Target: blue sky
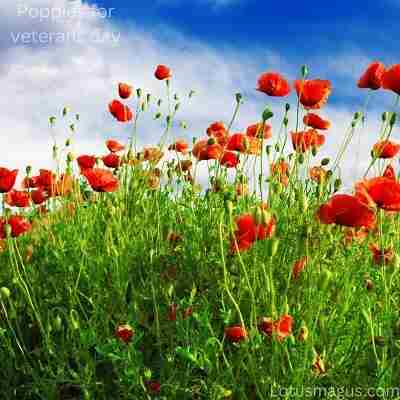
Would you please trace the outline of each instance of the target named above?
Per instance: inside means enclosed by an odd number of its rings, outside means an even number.
[[[64,8],[76,4],[90,10],[96,7],[116,8],[111,19],[39,20],[26,16],[18,16],[16,0],[0,0],[0,83],[3,95],[0,99],[0,116],[4,134],[0,136],[0,147],[9,149],[6,155],[2,155],[4,164],[9,167],[32,165],[36,168],[51,167],[51,141],[48,126],[48,115],[58,115],[64,105],[81,114],[81,120],[74,144],[76,153],[104,153],[104,139],[112,137],[125,141],[128,135],[126,126],[116,123],[107,111],[107,105],[115,96],[118,82],[125,81],[152,93],[155,98],[164,94],[164,86],[153,77],[155,65],[163,63],[169,65],[174,72],[173,89],[183,97],[191,88],[197,91],[191,103],[182,105],[179,117],[190,125],[187,131],[176,129],[174,135],[189,138],[202,136],[210,123],[217,120],[229,121],[234,105],[234,93],[243,92],[245,102],[233,129],[239,132],[258,120],[265,106],[270,106],[276,114],[272,122],[273,128],[279,125],[283,105],[287,100],[294,106],[297,97],[292,93],[287,99],[271,99],[255,90],[258,76],[265,71],[280,71],[290,80],[297,78],[302,64],[308,64],[311,78],[331,79],[333,90],[327,105],[321,110],[321,114],[332,121],[332,128],[327,135],[327,141],[319,157],[332,156],[341,141],[354,112],[365,102],[366,92],[356,88],[357,80],[370,61],[377,59],[388,65],[399,63],[397,26],[400,15],[400,0],[319,2],[315,1],[205,0],[73,0],[26,0],[21,3],[34,10],[39,7]],[[394,95],[380,90],[371,97],[367,117],[367,124],[362,132],[357,133],[354,144],[356,148],[348,153],[347,166],[360,163],[360,171],[368,162],[367,155],[378,134],[381,113],[393,106]],[[25,44],[12,40],[18,33],[30,32],[85,33],[83,41],[76,43],[69,38],[58,44]],[[151,108],[149,117],[140,124],[139,139],[141,144],[157,142],[161,129],[151,117],[155,110]],[[119,41],[94,42],[90,33],[116,33]],[[62,142],[65,129],[57,128],[58,141]]]

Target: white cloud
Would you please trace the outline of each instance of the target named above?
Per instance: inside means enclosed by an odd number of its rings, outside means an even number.
[[[174,73],[173,88],[184,99],[179,117],[189,122],[189,130],[185,132],[177,127],[173,132],[177,136],[199,137],[203,135],[208,124],[216,120],[229,121],[234,105],[234,94],[241,91],[245,96],[245,101],[233,130],[243,130],[249,124],[257,121],[265,105],[270,105],[280,115],[285,101],[268,98],[254,90],[258,75],[264,70],[278,70],[293,78],[293,71],[298,70],[272,50],[262,52],[232,48],[216,49],[202,43],[187,39],[166,27],[157,33],[144,31],[133,24],[129,26],[117,26],[112,19],[90,18],[66,18],[54,21],[47,19],[40,22],[28,16],[16,16],[16,7],[13,0],[3,0],[0,6],[0,35],[3,39],[0,45],[4,50],[0,65],[0,83],[2,90],[0,101],[0,115],[2,123],[2,132],[0,136],[1,166],[24,168],[28,163],[37,167],[51,167],[51,142],[48,117],[55,114],[61,120],[60,111],[65,104],[71,107],[72,115],[79,113],[81,118],[76,135],[75,148],[77,153],[96,153],[101,155],[104,151],[103,140],[112,136],[126,141],[130,133],[126,125],[118,124],[107,112],[107,103],[117,96],[116,87],[118,82],[126,81],[149,92],[156,98],[165,93],[165,85],[153,78],[154,67],[161,63],[170,65]],[[81,41],[70,39],[55,44],[27,46],[13,43],[10,32],[80,33]],[[333,121],[334,127],[328,135],[328,143],[321,154],[331,153],[351,120],[351,113],[334,107],[328,107],[321,113]],[[150,117],[156,110],[153,102],[152,112],[144,120],[139,122],[139,138],[141,143],[157,143],[163,128]],[[31,0],[31,7],[67,7],[67,0]],[[368,147],[377,136],[378,128],[374,127],[362,137],[362,148]],[[56,128],[61,145],[69,119],[62,124],[64,130]],[[186,97],[191,88],[198,94],[189,102]],[[93,32],[102,33],[103,41],[94,40]],[[113,40],[110,32],[121,33],[118,41]],[[79,1],[73,2],[88,10],[88,6]],[[279,121],[278,116],[274,121],[278,130]],[[295,98],[293,94],[290,99],[293,105]],[[253,54],[263,54],[259,59]]]

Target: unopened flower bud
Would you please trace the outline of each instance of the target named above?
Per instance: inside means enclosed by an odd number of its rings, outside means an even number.
[[[390,123],[390,126],[394,126],[396,122],[397,116],[397,115],[394,111],[391,115],[389,123]]]
[[[321,160],[321,165],[324,166],[328,165],[330,161],[330,160],[329,158],[325,158]]]
[[[302,342],[306,341],[309,335],[309,331],[308,328],[304,325],[300,328],[298,336],[298,340]]]
[[[142,94],[142,89],[140,88],[139,87],[136,91],[137,97],[140,98],[141,98]]]
[[[1,287],[0,290],[0,295],[1,297],[6,299],[10,297],[11,293],[9,289],[6,287]]]
[[[305,65],[304,64],[301,68],[301,75],[304,79],[305,78],[308,76],[309,72],[308,67]]]
[[[239,103],[241,102],[243,97],[241,93],[236,93],[235,96],[236,102]]]
[[[273,113],[270,109],[269,107],[266,107],[263,112],[262,114],[262,118],[263,122],[264,122],[272,118],[274,114]]]
[[[291,104],[287,103],[285,105],[285,110],[287,113],[290,109],[290,105]]]
[[[63,117],[64,117],[68,114],[69,110],[69,107],[65,106],[67,107],[64,107],[62,113]]]

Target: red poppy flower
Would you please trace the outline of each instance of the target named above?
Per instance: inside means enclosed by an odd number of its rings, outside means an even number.
[[[384,63],[379,62],[375,61],[370,64],[360,78],[357,84],[358,88],[365,88],[369,89],[374,90],[381,88],[382,84],[382,77],[385,71]]]
[[[272,137],[272,129],[271,125],[267,124],[264,124],[264,132],[262,132],[263,128],[262,130],[263,123],[256,123],[258,124],[253,124],[248,127],[246,131],[246,135],[250,137],[254,137],[268,139]]]
[[[331,91],[331,84],[329,80],[324,80],[316,79],[314,80],[296,80],[294,83],[295,88],[301,104],[307,109],[318,109],[322,107],[325,103]]]
[[[396,174],[394,169],[392,165],[390,163],[385,169],[383,175],[383,177],[390,178],[388,179],[396,180]]]
[[[119,83],[118,88],[119,92],[119,96],[123,99],[127,99],[131,96],[133,88],[129,85],[125,83]]]
[[[357,197],[345,194],[333,195],[330,200],[319,208],[317,215],[322,224],[334,224],[351,227],[363,227],[371,228],[375,226],[375,215],[374,211]]]
[[[172,304],[168,306],[167,315],[167,320],[170,321],[176,321],[177,317],[177,310],[179,306],[176,304]]]
[[[29,192],[25,191],[10,190],[6,195],[5,199],[6,203],[12,207],[17,207],[24,208],[29,206],[30,204],[30,197]]]
[[[256,138],[248,136],[242,133],[234,133],[229,139],[226,147],[228,151],[229,150],[236,151],[247,154],[252,154],[257,155],[261,153],[261,141]]]
[[[87,155],[82,155],[76,158],[79,166],[81,170],[90,169],[94,168],[96,162],[96,158],[95,156]]]
[[[310,130],[299,132],[292,132],[291,135],[293,147],[296,152],[304,152],[308,151],[311,147],[318,148],[325,143],[325,136],[321,134],[317,131],[313,129],[308,129]]]
[[[394,92],[399,95],[400,95],[400,64],[397,64],[392,66],[383,73],[382,78],[382,87],[385,89],[390,90]]]
[[[231,151],[224,151],[224,152],[221,159],[220,160],[220,164],[228,168],[236,168],[239,162],[239,158],[237,154]]]
[[[272,238],[275,232],[276,228],[276,219],[273,217],[271,217],[268,222],[263,224],[259,224],[257,227],[257,239],[260,240],[264,240],[268,238]]]
[[[193,156],[199,160],[208,160],[212,159],[219,160],[223,153],[223,147],[219,144],[213,139],[203,139],[196,142],[192,150]]]
[[[33,202],[35,205],[39,205],[43,203],[48,199],[48,195],[46,195],[46,193],[43,188],[37,188],[31,192],[31,198]]]
[[[207,135],[211,137],[215,138],[220,145],[224,146],[226,145],[229,138],[228,133],[223,122],[218,121],[220,122],[215,122],[210,125],[207,129]]]
[[[116,140],[112,139],[108,139],[110,140],[106,140],[106,145],[109,151],[113,153],[121,151],[125,149],[125,146]]]
[[[323,167],[319,166],[315,166],[311,168],[310,167],[309,173],[311,180],[315,181],[317,183],[321,183],[325,180],[327,173],[327,172]]]
[[[0,193],[6,193],[8,192],[12,189],[15,184],[16,179],[18,172],[18,170],[9,170],[5,168],[0,167]]]
[[[270,318],[265,318],[265,317],[261,319],[258,325],[258,329],[267,336],[272,337],[274,331],[277,335],[277,341],[281,341],[292,333],[292,328],[294,320],[289,314],[285,314],[278,320],[274,321]]]
[[[117,327],[115,334],[117,337],[125,343],[129,343],[131,340],[134,334],[134,330],[133,329],[130,325],[126,324],[125,324]]]
[[[275,163],[271,163],[270,167],[271,171],[271,175],[275,176],[288,175],[289,173],[289,164],[282,159],[279,162]]]
[[[382,249],[375,243],[369,244],[369,248],[373,256],[373,262],[378,265],[385,265],[390,263],[394,260],[395,254],[394,250],[390,247],[391,248]]]
[[[124,105],[118,100],[113,100],[109,105],[109,110],[112,115],[120,122],[126,122],[131,121],[133,117],[133,113],[132,112],[128,106]]]
[[[378,207],[387,211],[400,211],[400,183],[392,179],[381,176],[360,182],[356,186],[360,192],[364,189],[368,195],[377,206]]]
[[[377,158],[386,159],[392,158],[396,156],[400,150],[400,144],[395,143],[389,140],[386,140],[378,142],[373,146],[373,153]]]
[[[13,215],[15,216],[12,216],[6,220],[2,218],[1,220],[0,218],[0,239],[5,239],[6,237],[5,225],[8,224],[11,228],[11,236],[13,237],[17,237],[29,231],[32,227],[30,223],[25,217],[17,215]]]
[[[113,153],[111,153],[107,155],[103,157],[102,156],[102,160],[105,166],[106,166],[109,168],[117,168],[119,167],[121,163],[121,159],[120,158],[117,154]]]
[[[318,115],[314,113],[308,113],[308,114],[304,116],[303,120],[304,124],[312,128],[321,130],[325,130],[329,129],[330,125],[329,121],[322,118]]]
[[[161,389],[161,385],[158,381],[152,380],[148,380],[144,382],[145,385],[147,390],[152,394],[157,395],[160,393]]]
[[[155,72],[155,77],[159,80],[163,80],[171,78],[172,76],[171,69],[164,65],[158,65]]]
[[[240,325],[236,325],[225,328],[225,338],[231,342],[236,343],[246,340],[248,336],[245,327],[244,327]]]
[[[183,139],[179,139],[174,142],[176,143],[171,144],[168,149],[170,150],[174,150],[177,152],[184,154],[186,154],[189,146],[188,147],[188,143]]]
[[[96,168],[90,170],[86,170],[82,173],[87,179],[90,185],[94,191],[101,192],[113,192],[117,190],[119,185],[118,179],[108,170]]]
[[[51,187],[55,184],[56,176],[51,170],[41,169],[39,171],[39,175],[35,177],[34,178],[34,179],[36,183],[36,187],[41,187],[47,190],[51,191]]]
[[[305,267],[308,262],[308,258],[309,257],[305,256],[300,259],[294,262],[292,269],[292,275],[293,279],[297,280],[300,276],[301,272],[303,271]]]
[[[288,81],[284,78],[278,73],[272,72],[262,74],[260,77],[259,76],[257,90],[262,92],[270,96],[278,97],[282,97],[287,96],[290,92],[290,87]]]

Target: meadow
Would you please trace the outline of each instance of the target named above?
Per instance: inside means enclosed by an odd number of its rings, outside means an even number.
[[[332,90],[331,81],[315,78],[305,65],[301,68],[298,80],[290,82],[278,72],[266,72],[255,78],[260,96],[265,96],[265,104],[282,104],[283,118],[279,121],[268,106],[261,110],[259,121],[252,121],[240,132],[231,130],[245,98],[237,92],[231,121],[212,121],[193,141],[175,137],[176,115],[183,101],[196,98],[194,93],[174,94],[173,73],[166,65],[158,65],[153,76],[165,87],[165,98],[157,99],[143,89],[134,88],[128,83],[119,83],[116,98],[107,105],[111,117],[128,128],[125,142],[110,136],[96,154],[74,154],[71,150],[80,116],[66,107],[56,116],[49,117],[50,129],[62,123],[68,126],[66,140],[53,146],[54,170],[16,170],[0,167],[0,191],[3,201],[0,225],[0,378],[2,399],[226,399],[284,399],[327,398],[400,399],[400,277],[399,273],[400,187],[396,170],[400,146],[394,139],[400,84],[400,64],[388,67],[377,61],[368,65],[353,90],[363,90],[366,96],[384,90],[393,92],[394,111],[382,111],[381,131],[376,133],[376,144],[362,156],[371,161],[362,179],[355,181],[351,192],[342,189],[340,168],[344,155],[365,121],[365,110],[356,110],[341,145],[331,157],[316,161],[332,123],[321,115]],[[138,121],[143,113],[151,113],[160,123],[160,142],[138,147]],[[294,92],[295,104],[286,103],[286,97]],[[201,182],[200,166],[206,166],[206,175]]]

